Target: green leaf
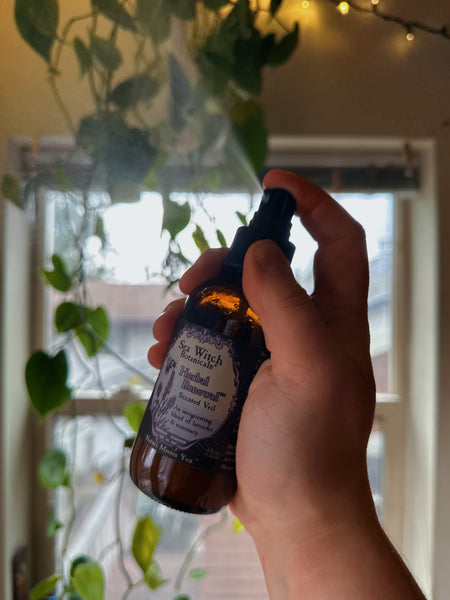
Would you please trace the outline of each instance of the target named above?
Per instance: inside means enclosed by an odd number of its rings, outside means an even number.
[[[103,600],[104,594],[104,577],[102,569],[97,562],[92,561],[78,565],[74,571],[73,577],[72,579],[75,589],[84,600]]]
[[[99,37],[92,34],[91,37],[91,50],[92,54],[104,68],[110,71],[116,70],[122,62],[122,57],[119,51],[111,41]]]
[[[87,73],[88,73],[92,66],[92,58],[91,54],[89,50],[84,43],[80,38],[76,37],[73,42],[75,52],[79,63],[80,71],[82,77]]]
[[[230,0],[204,0],[204,5],[209,9],[215,11],[219,10],[221,8],[226,5],[230,3]]]
[[[277,43],[273,42],[269,48],[268,55],[265,61],[268,65],[275,66],[279,66],[288,60],[295,50],[298,44],[299,34],[299,26],[297,22],[293,30],[285,36]]]
[[[239,211],[235,211],[235,213],[238,218],[242,224],[242,225],[246,226],[248,225],[248,221],[246,216],[242,213]]]
[[[29,596],[30,600],[39,600],[46,599],[54,590],[57,583],[62,579],[62,575],[54,574],[42,580],[31,589]]]
[[[216,229],[216,235],[218,240],[221,247],[225,248],[227,247],[227,243],[225,237],[223,233],[220,229]]]
[[[153,562],[153,555],[161,535],[161,530],[159,526],[157,526],[150,516],[144,516],[138,520],[133,534],[132,543],[132,553],[137,563],[144,574],[148,571]]]
[[[88,356],[92,357],[101,349],[109,334],[110,325],[108,315],[103,307],[92,308],[70,302],[63,302],[57,308],[55,312],[55,323],[58,333],[74,330],[80,342],[85,349]]]
[[[97,307],[96,309],[86,308],[86,326],[82,325],[76,329],[76,334],[80,342],[83,346],[88,356],[91,357],[98,353],[103,346],[108,337],[110,328],[108,315],[103,307]]]
[[[283,0],[271,0],[270,5],[270,13],[274,16],[276,12],[277,12],[281,5]]]
[[[180,594],[173,598],[173,600],[191,600],[191,597],[185,594]]]
[[[20,192],[20,188],[19,181],[14,177],[6,173],[2,179],[1,190],[3,196],[14,203],[16,205],[21,208]]]
[[[69,400],[71,395],[71,391],[66,384],[68,372],[68,366],[65,353],[62,349],[56,356],[51,356],[42,351],[38,351],[32,354],[26,365],[25,375],[26,383],[31,402],[40,415],[43,416],[61,406]]]
[[[115,87],[108,97],[108,101],[112,102],[122,109],[128,108],[134,106],[140,102],[147,101],[155,95],[158,91],[158,85],[155,80],[151,79],[148,75],[143,74],[132,77],[124,81]]]
[[[49,537],[54,537],[57,531],[63,527],[63,525],[60,521],[56,519],[55,512],[56,511],[52,510],[51,511],[46,524],[46,536]]]
[[[197,247],[200,251],[200,252],[204,252],[206,249],[210,248],[210,246],[206,239],[203,230],[197,223],[196,228],[192,234],[192,237]]]
[[[67,458],[65,453],[61,449],[53,448],[46,453],[39,463],[38,470],[38,475],[41,485],[46,489],[55,489],[66,484],[68,478],[67,465]]]
[[[135,32],[136,28],[133,18],[119,2],[118,0],[92,0],[93,7],[97,9],[105,16],[124,29]]]
[[[167,579],[163,579],[159,568],[156,562],[154,560],[150,566],[147,570],[144,575],[144,579],[145,583],[150,589],[154,590],[156,589],[169,580]]]
[[[72,579],[75,572],[75,571],[79,565],[94,562],[92,558],[89,556],[82,554],[77,556],[72,560],[70,568],[70,576]]]
[[[16,0],[15,5],[15,18],[18,29],[23,39],[40,55],[49,63],[51,48],[56,37],[56,33],[58,22],[58,5],[57,0]]]
[[[137,433],[146,409],[145,405],[141,402],[134,402],[126,405],[124,409],[124,414],[131,428]]]
[[[137,0],[137,18],[143,27],[151,36],[155,43],[159,44],[166,39],[167,39],[170,33],[170,14],[164,1],[159,2],[155,2],[155,0]]]
[[[42,273],[45,277],[47,281],[51,286],[57,290],[62,292],[66,292],[70,290],[72,286],[72,281],[71,277],[67,273],[66,268],[63,259],[58,255],[53,253],[52,259],[53,267],[53,271],[42,270]]]
[[[188,225],[191,217],[191,209],[188,201],[181,205],[176,202],[172,201],[168,198],[163,198],[163,206],[164,214],[163,212],[162,230],[167,230],[173,240],[187,225]]]
[[[195,18],[196,10],[196,2],[192,0],[165,0],[166,3],[169,9],[174,15],[183,20],[192,20]]]
[[[189,571],[189,577],[194,580],[198,580],[203,578],[207,575],[207,571],[205,569],[201,568],[194,568]]]
[[[57,308],[55,312],[55,324],[58,333],[66,332],[76,328],[86,323],[87,321],[87,307],[69,302],[62,302]]]
[[[256,173],[259,173],[263,166],[267,155],[267,132],[263,120],[255,117],[251,117],[242,124],[235,124],[232,129],[237,141],[241,146],[248,158],[252,167]]]

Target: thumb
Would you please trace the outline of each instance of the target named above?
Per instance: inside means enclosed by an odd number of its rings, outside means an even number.
[[[296,281],[288,261],[276,244],[268,239],[254,243],[248,250],[244,261],[243,282],[244,293],[251,307],[260,319],[264,334],[267,348],[271,352],[272,366],[280,374],[298,370],[300,364],[312,364],[314,356],[323,356],[327,346],[324,323],[306,292]]]

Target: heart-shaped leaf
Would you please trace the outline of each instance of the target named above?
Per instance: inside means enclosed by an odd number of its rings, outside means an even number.
[[[72,286],[72,278],[68,275],[63,259],[59,255],[55,254],[52,257],[53,271],[45,270],[41,270],[46,279],[49,284],[54,288],[59,291],[65,292],[69,291]]]
[[[103,600],[104,594],[104,577],[102,569],[98,563],[93,561],[78,565],[74,571],[73,577],[72,579],[75,589],[82,598],[84,600]]]
[[[162,229],[168,231],[173,240],[189,223],[191,215],[191,211],[189,203],[179,204],[166,197],[163,200],[163,207],[164,211],[163,216]]]
[[[68,365],[65,352],[62,350],[53,357],[42,351],[37,351],[31,356],[26,365],[25,376],[27,388],[31,402],[42,417],[61,406],[70,399],[71,391],[67,386]]]
[[[56,37],[56,33],[58,21],[58,5],[57,0],[16,0],[15,5],[15,18],[18,29],[23,39],[40,55],[49,63],[51,48]]]
[[[77,338],[83,346],[88,356],[91,357],[98,353],[103,346],[108,337],[110,328],[108,315],[103,307],[98,307],[94,310],[86,307],[86,326],[81,326],[76,329]]]
[[[87,307],[70,302],[62,302],[57,308],[55,312],[55,323],[58,333],[66,332],[76,328],[87,322]]]

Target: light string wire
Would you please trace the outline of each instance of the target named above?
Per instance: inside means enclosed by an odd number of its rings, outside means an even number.
[[[450,40],[450,26],[448,25],[433,27],[419,21],[406,19],[396,15],[385,12],[379,8],[380,4],[379,0],[372,0],[370,7],[362,6],[353,0],[347,0],[345,3],[340,0],[325,0],[336,6],[344,14],[348,13],[350,8],[357,12],[370,14],[384,21],[391,22],[403,27],[405,29],[408,39],[412,39],[413,34],[414,30],[418,30],[443,37],[444,38]],[[346,5],[343,10],[339,7]]]

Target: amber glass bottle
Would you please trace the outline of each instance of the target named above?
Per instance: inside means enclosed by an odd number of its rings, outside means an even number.
[[[149,496],[171,507],[188,512],[204,514],[218,511],[230,501],[236,489],[235,452],[239,420],[250,384],[260,365],[268,356],[259,319],[249,306],[243,293],[241,285],[244,255],[251,244],[259,239],[273,239],[291,260],[295,247],[289,242],[291,220],[295,207],[295,200],[288,192],[278,189],[270,189],[265,192],[259,208],[249,225],[239,228],[218,277],[198,287],[188,298],[183,312],[175,328],[167,353],[132,450],[129,472],[136,485]]]

